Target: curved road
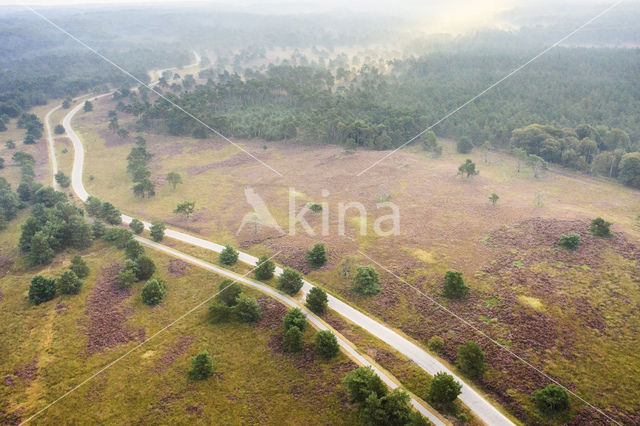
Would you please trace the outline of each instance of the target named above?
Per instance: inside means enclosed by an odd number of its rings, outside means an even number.
[[[459,398],[465,403],[476,416],[489,425],[514,425],[511,421],[478,392],[441,362],[422,348],[388,326],[376,320],[329,294],[328,299],[328,306],[342,316],[383,341],[405,356],[413,361],[429,374],[434,375],[439,372],[445,372],[455,377],[462,385],[462,392]],[[75,152],[71,179],[73,190],[81,200],[85,201],[89,195],[83,185],[82,178],[84,159],[84,149],[81,141],[73,129],[70,122],[73,117],[82,107],[82,103],[75,107],[64,117],[63,124],[74,147]],[[165,236],[202,248],[219,253],[223,250],[224,246],[172,229],[166,229]],[[252,266],[256,265],[258,259],[250,254],[239,252],[239,260]],[[301,297],[305,297],[313,285],[305,280],[301,292]],[[123,214],[122,219],[125,224],[129,224],[133,218]],[[282,268],[277,267],[274,274],[278,275],[282,274]],[[112,91],[95,97],[98,98],[110,95]],[[149,229],[151,224],[143,221],[145,228]],[[282,297],[281,293],[274,292],[278,298]]]

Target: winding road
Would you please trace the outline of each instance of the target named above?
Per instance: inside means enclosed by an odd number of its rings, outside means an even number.
[[[328,307],[346,319],[362,328],[372,335],[380,339],[414,362],[429,374],[434,375],[439,372],[445,372],[455,377],[462,385],[462,392],[459,397],[479,419],[490,425],[513,425],[512,421],[503,414],[482,395],[440,361],[425,350],[397,331],[360,311],[331,295],[328,295]],[[212,271],[232,278],[268,294],[289,306],[304,307],[300,302],[290,298],[264,284],[240,277],[229,271],[172,249],[139,237],[140,241],[166,253]],[[84,187],[82,179],[85,154],[82,142],[71,125],[71,120],[84,104],[80,103],[71,110],[63,119],[63,124],[74,148],[74,158],[71,178],[73,191],[84,202],[89,195]],[[167,229],[164,236],[198,247],[220,253],[225,246],[173,229]],[[370,361],[363,357],[345,340],[341,337],[340,344],[350,356],[355,357],[365,365],[371,365]],[[441,420],[414,399],[412,404],[424,415],[436,424],[444,424]],[[240,251],[239,260],[254,267],[259,260],[254,256]],[[305,309],[309,319],[316,327],[323,329],[329,327],[322,320]],[[47,113],[47,128],[49,140],[49,146],[55,171],[54,143],[48,124],[49,114],[60,106]],[[374,366],[378,373],[389,386],[394,388],[398,385],[385,373]],[[314,285],[305,280],[299,298],[304,298]],[[123,214],[122,219],[125,224],[129,224],[133,218]],[[107,96],[114,92],[89,97],[93,99]],[[284,271],[278,266],[274,274],[279,275]],[[145,228],[149,229],[151,224],[143,221]]]

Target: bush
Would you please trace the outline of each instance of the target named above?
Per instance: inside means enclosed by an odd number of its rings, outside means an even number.
[[[75,273],[78,278],[84,278],[89,275],[90,271],[88,266],[84,260],[79,256],[75,256],[71,262],[70,269]]]
[[[89,196],[85,202],[84,201],[84,206],[86,211],[89,216],[95,217],[99,216],[102,206],[102,202],[97,198],[93,196]]]
[[[323,290],[317,287],[313,287],[307,295],[306,300],[306,306],[314,313],[320,315],[326,312],[328,302],[327,293]]]
[[[136,260],[139,256],[143,255],[145,251],[141,244],[137,241],[133,239],[129,239],[126,244],[125,249],[125,255],[127,259]]]
[[[254,297],[249,297],[241,293],[237,300],[237,315],[239,320],[243,322],[255,322],[259,320],[261,316],[261,310],[259,305]]]
[[[472,341],[469,341],[464,344],[459,346],[458,351],[458,355],[456,363],[462,372],[469,377],[475,379],[481,378],[486,370],[486,365],[484,361],[485,357],[481,347],[476,343]]]
[[[594,235],[600,237],[608,237],[612,235],[610,228],[612,223],[606,221],[600,217],[593,219],[590,225],[590,232]]]
[[[289,327],[285,333],[283,344],[283,351],[289,353],[296,353],[302,351],[304,348],[304,344],[302,340],[302,332],[297,326]]]
[[[60,135],[65,133],[65,129],[61,124],[57,124],[54,129],[54,133]]]
[[[136,276],[137,280],[141,281],[150,279],[153,275],[155,271],[155,265],[152,259],[145,255],[140,255],[136,260]]]
[[[256,268],[254,270],[254,275],[257,280],[265,281],[273,278],[275,269],[275,263],[266,256],[261,256],[258,260],[256,264]]]
[[[150,235],[152,239],[156,242],[158,242],[162,241],[164,237],[164,233],[166,228],[163,222],[159,221],[155,221],[157,222],[153,222],[150,228]]]
[[[156,305],[162,301],[166,292],[166,288],[163,282],[159,280],[155,279],[150,279],[144,286],[141,294],[143,303],[152,306]]]
[[[356,275],[354,278],[355,290],[360,293],[364,295],[374,295],[380,292],[381,289],[378,284],[380,279],[379,275],[373,266],[358,266]]]
[[[59,171],[59,172],[55,174],[55,181],[63,188],[67,188],[69,187],[71,182],[70,178],[61,171]]]
[[[62,294],[71,295],[75,295],[79,293],[83,284],[83,283],[78,277],[72,270],[67,270],[62,273],[60,277],[57,281],[57,285],[58,289]]]
[[[315,203],[309,203],[308,206],[309,209],[314,212],[319,212],[323,210],[323,208],[321,204]]]
[[[122,221],[121,213],[115,206],[108,202],[104,202],[100,207],[98,215],[99,218],[112,225],[120,225]]]
[[[569,398],[567,392],[561,387],[555,384],[551,384],[542,389],[539,389],[533,392],[531,398],[534,402],[540,411],[549,414],[556,413],[565,410],[569,407]]]
[[[307,325],[306,319],[306,315],[298,308],[291,308],[283,318],[283,323],[285,332],[292,327],[297,327],[300,331],[304,331]]]
[[[210,319],[212,323],[217,323],[228,322],[232,320],[234,313],[234,307],[227,306],[225,303],[215,302],[209,309]]]
[[[307,252],[307,259],[310,265],[314,268],[319,268],[325,264],[327,259],[326,256],[325,247],[323,243],[316,243],[312,249]]]
[[[92,233],[94,238],[96,239],[100,238],[104,236],[106,232],[106,228],[105,224],[101,221],[99,220],[95,220],[92,226]]]
[[[578,234],[572,233],[568,233],[570,234],[562,235],[558,244],[565,249],[574,250],[578,249],[580,242],[580,238]]]
[[[443,291],[443,295],[448,298],[460,298],[465,296],[468,294],[469,288],[465,284],[461,273],[456,271],[447,271],[445,275],[445,281]]]
[[[140,220],[136,219],[132,219],[129,226],[133,231],[134,233],[139,235],[140,234],[144,231],[144,225]]]
[[[469,138],[465,136],[463,136],[457,141],[456,148],[458,153],[465,154],[470,152],[474,148],[473,144]]]
[[[454,379],[454,377],[444,372],[439,372],[433,377],[431,381],[427,398],[431,402],[445,404],[452,404],[461,393],[462,385]]]
[[[216,297],[217,301],[224,304],[229,307],[237,305],[237,299],[240,295],[242,291],[239,284],[231,281],[232,280],[224,280],[219,286],[219,291]]]
[[[55,279],[37,275],[31,281],[28,297],[34,304],[38,305],[53,299],[55,296],[56,288],[56,284]]]
[[[124,268],[119,274],[117,279],[117,283],[120,288],[124,289],[128,289],[132,287],[132,285],[136,282],[137,278],[136,273],[134,269],[130,269]]]
[[[412,409],[410,403],[410,396],[403,390],[397,388],[392,391],[380,396],[373,392],[367,397],[362,405],[362,416],[366,424],[371,425],[412,425]]]
[[[293,269],[289,268],[285,268],[282,274],[278,278],[278,289],[292,296],[297,294],[300,289],[303,285],[302,277],[300,273]]]
[[[433,336],[428,340],[428,345],[429,349],[435,352],[439,352],[443,347],[444,345],[444,341],[442,337],[438,336]]]
[[[114,243],[118,249],[124,249],[127,245],[129,241],[133,238],[133,234],[129,231],[125,229],[118,227],[113,227],[106,230],[102,238],[106,241]]]
[[[343,380],[349,396],[350,400],[360,403],[364,403],[368,396],[372,393],[374,393],[379,396],[385,395],[388,391],[387,387],[370,366],[359,367],[347,375]]]
[[[212,358],[209,353],[205,350],[204,350],[198,354],[191,359],[191,368],[189,371],[189,378],[193,380],[204,380],[212,376],[214,371],[214,366]]]
[[[233,265],[237,262],[239,254],[232,246],[227,244],[221,252],[219,256],[219,260],[221,264],[229,266]]]
[[[323,330],[316,333],[315,338],[315,350],[321,357],[325,359],[329,359],[333,358],[339,354],[340,350],[337,338],[331,331],[327,330]]]

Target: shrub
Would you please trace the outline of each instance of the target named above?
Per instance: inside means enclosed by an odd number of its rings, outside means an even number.
[[[428,395],[428,400],[435,403],[448,404],[453,403],[461,392],[462,385],[454,379],[454,377],[444,372],[438,372],[432,379],[430,383]]]
[[[465,284],[461,273],[456,271],[447,271],[445,275],[445,281],[443,291],[443,295],[448,298],[460,298],[465,296],[468,294],[469,288]]]
[[[208,351],[204,350],[191,358],[191,368],[189,371],[189,378],[193,380],[204,380],[212,376],[214,371],[214,366],[212,358]]]
[[[578,234],[572,233],[568,233],[570,234],[562,235],[561,237],[558,244],[562,247],[571,250],[575,250],[579,248],[580,240],[580,238]]]
[[[227,244],[221,252],[219,256],[219,260],[221,264],[229,266],[233,265],[237,262],[239,254],[232,246]]]
[[[263,281],[271,279],[274,275],[275,267],[275,263],[266,256],[261,256],[258,260],[256,264],[256,268],[254,270],[254,275],[256,279]]]
[[[57,286],[59,291],[63,294],[74,295],[79,293],[83,284],[76,274],[72,270],[68,270],[63,272],[57,281]]]
[[[67,188],[69,187],[71,182],[70,178],[61,171],[59,171],[59,172],[55,174],[55,181],[63,188]]]
[[[259,320],[261,316],[261,310],[259,305],[254,297],[249,297],[243,294],[241,294],[237,299],[237,315],[239,320],[243,322],[255,322]]]
[[[539,389],[533,392],[531,397],[539,410],[545,413],[550,414],[566,410],[569,406],[569,398],[567,392],[561,387],[555,384],[551,384],[542,389]]]
[[[159,221],[155,221],[157,222],[153,222],[150,228],[150,235],[152,239],[156,242],[158,242],[162,241],[164,237],[164,233],[166,228],[163,222]]]
[[[317,287],[313,287],[307,295],[306,300],[306,306],[314,313],[320,315],[326,312],[328,302],[327,293],[323,290]]]
[[[456,363],[462,372],[469,377],[476,379],[482,377],[482,376],[486,370],[486,365],[484,361],[485,357],[481,347],[476,343],[472,341],[469,341],[464,344],[459,346],[458,351],[458,355]]]
[[[612,235],[610,228],[612,223],[606,221],[600,217],[593,219],[590,225],[590,232],[594,235],[600,237],[608,237]]]
[[[162,301],[166,292],[166,288],[163,282],[159,280],[155,279],[149,279],[142,289],[142,301],[146,304],[152,306],[156,305]]]
[[[123,289],[127,289],[131,288],[134,283],[136,282],[137,278],[136,274],[134,269],[130,269],[124,268],[119,274],[117,279],[117,283],[119,287]]]
[[[136,260],[136,277],[138,281],[146,280],[150,279],[153,275],[155,271],[155,265],[152,259],[145,255],[140,255]]]
[[[212,323],[216,323],[229,322],[233,317],[234,311],[234,307],[227,306],[225,303],[215,302],[209,309],[210,319]]]
[[[298,292],[303,285],[302,277],[300,273],[293,269],[289,268],[285,268],[282,274],[278,278],[278,289],[292,296],[298,293]]]
[[[314,268],[319,268],[325,264],[327,259],[326,256],[325,247],[323,243],[316,243],[312,249],[307,252],[307,259],[310,265]]]
[[[288,329],[285,333],[283,344],[283,352],[294,353],[302,351],[304,348],[304,344],[302,340],[302,332],[297,326],[293,326]]]
[[[89,196],[85,202],[84,201],[84,206],[86,211],[89,216],[95,217],[99,216],[101,210],[102,204],[102,202],[97,198],[93,196]]]
[[[140,256],[144,254],[144,249],[139,242],[133,239],[129,239],[126,244],[125,249],[125,255],[127,259],[136,260]]]
[[[403,390],[397,388],[392,391],[380,396],[372,392],[365,400],[361,408],[362,416],[366,424],[371,425],[411,425],[412,413],[412,409],[410,403],[410,396]]]
[[[289,328],[293,327],[297,327],[300,331],[304,331],[307,324],[306,319],[306,315],[298,308],[291,308],[283,318],[283,322],[285,333]]]
[[[363,403],[372,392],[379,396],[385,395],[388,391],[387,387],[370,366],[365,367],[359,367],[347,375],[343,380],[349,396],[350,400],[360,403]]]
[[[315,203],[309,203],[308,206],[309,209],[314,212],[319,212],[323,210],[323,208],[321,204]]]
[[[84,260],[79,256],[75,256],[71,262],[70,269],[75,273],[78,278],[84,278],[89,275],[90,271],[88,266]]]
[[[465,136],[463,136],[457,141],[456,148],[458,153],[465,154],[470,152],[474,148],[473,144],[469,138]]]
[[[315,338],[315,350],[321,357],[326,359],[330,359],[338,355],[340,348],[336,337],[331,331],[327,330],[323,330],[316,333]]]
[[[444,341],[442,337],[438,336],[433,336],[428,340],[428,345],[429,349],[435,352],[439,352],[443,347],[444,345]]]
[[[28,297],[34,304],[38,305],[53,299],[55,296],[56,288],[56,284],[55,279],[46,277],[40,275],[36,275],[31,281]]]
[[[99,220],[95,220],[92,226],[92,232],[93,236],[95,239],[100,238],[104,236],[106,232],[106,228],[105,224],[101,221]]]
[[[474,176],[479,174],[479,170],[476,169],[476,166],[474,162],[470,159],[466,159],[465,163],[459,166],[458,170],[458,174],[459,174],[464,177],[465,173],[467,178]]]
[[[354,278],[355,290],[360,293],[364,295],[374,295],[380,292],[381,289],[378,284],[379,282],[379,275],[373,266],[358,266],[356,275]]]
[[[133,231],[134,233],[139,235],[140,234],[144,231],[144,225],[140,220],[136,219],[132,219],[129,226]]]
[[[54,133],[60,135],[65,133],[65,129],[61,124],[57,124],[54,129]]]
[[[106,241],[114,243],[116,247],[120,249],[124,249],[129,241],[133,238],[133,234],[129,231],[125,229],[118,227],[113,227],[106,230],[102,238]]]
[[[115,206],[108,202],[104,202],[101,206],[99,212],[98,217],[108,223],[112,225],[120,225],[122,221],[121,213],[119,211]]]
[[[241,293],[241,289],[239,284],[235,283],[230,280],[224,280],[219,286],[219,291],[216,297],[217,301],[224,304],[229,307],[237,305],[237,299]]]

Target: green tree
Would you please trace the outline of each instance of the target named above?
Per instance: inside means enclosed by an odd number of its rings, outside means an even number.
[[[283,343],[283,351],[290,353],[296,353],[302,351],[304,348],[304,343],[302,339],[302,333],[300,329],[296,326],[292,326],[286,330]]]
[[[599,216],[591,221],[590,226],[590,232],[594,235],[600,237],[608,237],[612,235],[610,228],[612,223],[606,221]]]
[[[189,371],[189,378],[193,380],[204,380],[212,376],[214,372],[214,364],[211,356],[205,349],[195,356],[191,358],[191,368]]]
[[[462,385],[454,379],[454,377],[444,372],[438,372],[432,379],[430,383],[427,399],[431,402],[435,403],[448,405],[453,403],[460,394],[462,389]]]
[[[306,297],[306,306],[314,313],[320,315],[324,314],[326,312],[328,301],[327,293],[322,289],[317,287],[313,287],[309,292]]]
[[[339,354],[340,348],[336,336],[329,330],[323,330],[316,333],[314,340],[316,352],[324,359],[329,359],[333,358]]]
[[[76,214],[69,217],[67,225],[67,231],[70,236],[67,242],[73,248],[80,250],[86,249],[92,245],[94,238],[92,227],[89,223],[86,222],[84,218]]]
[[[423,148],[427,151],[432,151],[436,148],[437,144],[437,140],[436,136],[434,132],[430,130],[429,130],[423,135],[422,140],[422,144]]]
[[[156,279],[151,279],[146,282],[143,288],[141,294],[143,303],[152,306],[159,304],[162,300],[166,292],[166,288],[165,284],[161,281]]]
[[[443,295],[448,298],[461,298],[467,295],[469,291],[469,289],[465,284],[461,273],[456,271],[447,271],[445,275],[445,281],[443,291]]]
[[[139,235],[140,234],[144,231],[144,224],[139,220],[134,218],[130,223],[130,227],[134,232],[134,233]]]
[[[289,268],[284,268],[283,272],[278,278],[278,289],[282,291],[291,296],[296,295],[303,286],[303,282],[301,274],[297,271],[293,269]]]
[[[256,264],[256,268],[254,270],[254,275],[257,280],[265,281],[273,278],[275,269],[275,264],[269,257],[265,256],[261,256],[258,260]]]
[[[569,406],[569,397],[565,389],[555,384],[551,384],[542,389],[539,389],[533,392],[531,397],[539,410],[547,414],[552,414],[566,410]]]
[[[489,199],[491,202],[494,207],[497,203],[500,197],[495,193],[492,193],[489,197]]]
[[[92,228],[92,234],[95,239],[100,238],[104,236],[106,232],[106,228],[105,224],[101,221],[99,220],[95,220],[91,228]]]
[[[65,128],[60,124],[59,124],[55,126],[54,131],[55,134],[60,135],[65,133]]]
[[[249,297],[241,293],[237,300],[237,305],[236,307],[237,311],[238,319],[243,322],[255,322],[259,320],[261,316],[261,310],[256,299],[253,297]]]
[[[471,159],[467,159],[463,164],[459,166],[458,173],[460,175],[464,177],[466,173],[467,178],[474,176],[479,174],[479,172],[476,168],[476,166]]]
[[[153,240],[157,242],[158,242],[162,241],[164,237],[164,233],[166,228],[163,222],[159,221],[154,221],[156,222],[153,222],[150,228],[150,235]]]
[[[468,341],[458,347],[458,355],[456,363],[462,372],[469,377],[475,379],[481,378],[486,370],[485,357],[481,347],[476,343],[472,341]]]
[[[38,305],[53,299],[55,297],[56,287],[56,281],[54,278],[50,278],[39,275],[36,275],[31,281],[28,297],[34,304]]]
[[[171,185],[173,190],[175,190],[177,185],[182,183],[182,179],[180,174],[175,172],[169,172],[166,177],[168,183]]]
[[[283,324],[285,332],[292,327],[297,327],[300,331],[304,331],[307,325],[306,316],[299,308],[290,308],[287,312],[283,318]]]
[[[623,155],[619,165],[618,178],[626,185],[631,186],[636,188],[640,188],[640,152],[634,152]]]
[[[428,340],[428,345],[429,349],[435,352],[438,352],[443,348],[444,344],[444,340],[442,337],[438,336],[433,336]]]
[[[229,266],[234,265],[237,261],[239,256],[239,252],[232,247],[231,245],[227,244],[221,252],[219,256],[219,260],[221,264]]]
[[[117,283],[119,287],[123,289],[127,289],[131,288],[137,279],[136,273],[135,269],[131,268],[124,268],[119,274],[117,279]]]
[[[74,295],[78,294],[82,287],[83,283],[77,275],[72,270],[68,270],[63,272],[57,281],[57,287],[61,294]]]
[[[349,396],[350,400],[359,403],[364,403],[368,396],[373,393],[378,396],[383,396],[388,392],[388,388],[370,366],[359,367],[347,375],[343,380]]]
[[[72,258],[70,268],[76,275],[79,278],[84,278],[88,276],[90,271],[88,266],[86,262],[78,255],[77,255]]]
[[[137,280],[141,281],[150,279],[153,275],[156,268],[154,263],[152,259],[146,255],[142,254],[137,257],[136,262],[136,267],[135,271]]]
[[[101,206],[98,216],[99,218],[112,225],[120,225],[122,221],[121,214],[119,210],[112,204],[108,202],[104,202]]]
[[[380,276],[379,275],[373,266],[358,266],[356,274],[354,278],[355,290],[360,293],[364,295],[374,295],[380,292],[381,290],[379,283]]]
[[[216,296],[216,300],[230,307],[235,306],[238,298],[242,292],[239,284],[230,280],[224,280],[219,286],[219,290]]]
[[[102,209],[102,202],[97,198],[93,196],[89,196],[85,202],[84,207],[88,215],[91,216],[95,217],[99,216]]]
[[[457,152],[462,154],[466,154],[470,152],[473,148],[473,144],[469,138],[465,136],[464,136],[460,138],[459,138],[456,145]]]
[[[310,265],[314,268],[319,268],[325,264],[327,260],[326,256],[325,247],[323,243],[316,243],[312,249],[307,252],[307,259]]]
[[[410,396],[403,390],[397,388],[392,391],[380,396],[373,392],[367,397],[362,405],[362,416],[366,424],[371,425],[389,426],[402,425],[412,425],[412,409],[410,403]]]
[[[576,250],[579,248],[580,240],[580,235],[573,233],[569,233],[561,236],[558,244],[562,247],[566,249],[572,250]]]
[[[145,253],[145,251],[141,244],[137,241],[131,238],[126,244],[125,251],[125,255],[127,259],[136,260],[137,258]]]
[[[231,307],[219,302],[215,302],[209,309],[210,320],[213,324],[218,323],[229,322],[233,318],[235,311],[235,307]]]
[[[93,109],[93,105],[89,100],[85,101],[84,106],[83,105],[84,112],[91,112]]]
[[[56,254],[51,247],[47,236],[42,230],[35,233],[30,242],[30,250],[28,255],[29,263],[32,265],[44,265],[50,263]]]
[[[174,213],[181,214],[188,218],[194,213],[195,209],[195,202],[193,201],[184,201],[184,202],[177,204],[176,209],[175,208]]]

